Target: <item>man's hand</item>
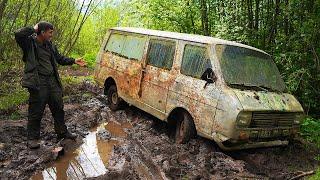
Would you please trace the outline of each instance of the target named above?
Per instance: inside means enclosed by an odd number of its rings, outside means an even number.
[[[87,63],[83,60],[82,56],[81,58],[79,58],[75,60],[75,64],[77,64],[82,67],[88,66],[87,65]]]

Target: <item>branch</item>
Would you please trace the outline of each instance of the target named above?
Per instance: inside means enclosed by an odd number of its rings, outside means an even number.
[[[83,0],[82,4],[80,9],[75,23],[73,28],[72,29],[72,30],[69,36],[70,37],[68,42],[63,51],[63,54],[65,54],[68,48],[68,45],[71,45],[72,41],[73,34],[78,23],[79,17],[80,19],[81,12],[84,6],[86,0]]]
[[[302,178],[302,177],[314,174],[315,172],[312,170],[313,171],[303,172],[300,174],[291,178],[290,180],[293,180]]]

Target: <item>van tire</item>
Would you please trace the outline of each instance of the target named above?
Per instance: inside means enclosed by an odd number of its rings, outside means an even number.
[[[111,85],[108,90],[107,93],[107,98],[109,105],[110,109],[114,111],[118,110],[122,107],[123,101],[118,95],[116,86],[115,85]]]
[[[190,114],[186,112],[182,112],[181,114],[180,112],[178,119],[176,123],[175,138],[175,142],[179,144],[182,144],[187,142],[191,139],[196,135],[196,131],[195,126],[193,122],[193,119]]]

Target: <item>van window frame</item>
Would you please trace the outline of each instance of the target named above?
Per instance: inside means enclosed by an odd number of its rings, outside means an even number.
[[[118,31],[111,31],[109,36],[108,39],[107,43],[106,43],[104,48],[103,51],[105,52],[109,52],[113,54],[126,59],[135,61],[139,62],[143,61],[146,47],[148,40],[148,36],[143,34],[135,33],[126,32]],[[125,41],[127,38],[127,36],[142,38],[146,38],[145,39],[144,45],[142,51],[142,55],[141,59],[131,58],[128,57],[119,53],[114,52],[107,50],[108,42],[109,44],[112,35],[120,35],[125,36]],[[124,47],[125,46],[121,47],[124,48]]]
[[[211,65],[211,68],[214,69],[214,65],[210,56],[210,46],[207,44],[203,43],[189,42],[188,41],[183,44],[183,45],[181,57],[181,62],[179,70],[180,74],[190,77],[200,80],[204,80],[200,78],[202,77],[197,77],[190,75],[188,75],[182,72],[182,67],[184,59],[185,51],[185,49],[187,45],[200,47],[205,49],[205,52]]]
[[[145,61],[146,66],[149,65],[153,67],[159,68],[164,70],[171,71],[174,65],[174,62],[176,58],[177,46],[178,44],[177,39],[168,38],[156,36],[149,36],[148,45],[146,54]],[[172,60],[170,67],[170,68],[163,67],[159,67],[149,63],[149,59],[148,59],[150,51],[150,45],[152,40],[168,42],[174,43],[174,50]]]

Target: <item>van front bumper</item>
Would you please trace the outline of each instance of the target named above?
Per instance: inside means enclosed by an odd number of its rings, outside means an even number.
[[[226,151],[240,150],[243,149],[259,148],[264,147],[282,146],[284,146],[288,145],[288,140],[274,140],[274,141],[256,142],[251,142],[240,144],[235,145],[231,146],[227,146],[223,143],[221,142],[217,142],[218,146],[222,149]]]
[[[265,147],[280,146],[284,146],[288,145],[288,139],[291,139],[296,136],[297,132],[299,131],[299,127],[291,127],[289,128],[271,128],[267,129],[257,128],[249,128],[237,129],[237,134],[234,138],[229,138],[221,134],[217,133],[214,134],[213,138],[220,148],[227,151],[244,149],[257,148]]]

